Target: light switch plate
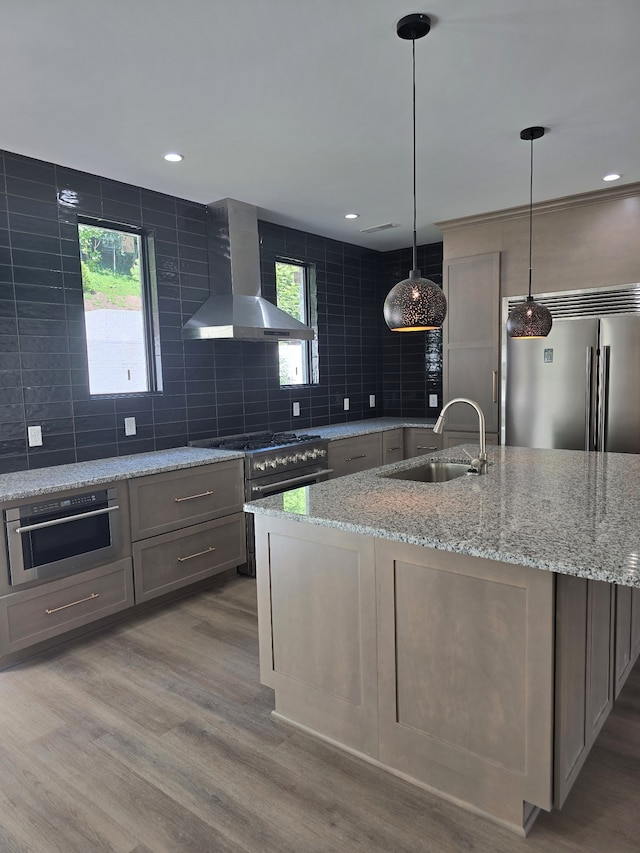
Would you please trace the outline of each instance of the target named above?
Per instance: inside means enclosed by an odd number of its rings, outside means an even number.
[[[373,395],[369,395],[369,406],[373,408],[374,406],[375,408],[375,395],[371,394]]]
[[[136,435],[137,430],[135,417],[125,417],[124,420],[124,427],[125,435],[128,436]]]
[[[43,443],[41,426],[32,426],[28,428],[28,442],[29,446],[33,447],[38,446],[42,446]]]
[[[344,411],[348,411],[349,409],[349,398],[347,397],[345,397],[343,401],[343,407]]]
[[[429,407],[434,408],[438,407],[438,398],[437,394],[429,394]]]
[[[293,416],[295,417],[300,416],[300,403],[298,402],[293,402]]]

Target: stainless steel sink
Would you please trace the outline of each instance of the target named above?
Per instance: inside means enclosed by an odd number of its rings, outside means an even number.
[[[445,482],[466,475],[469,471],[469,465],[465,463],[458,463],[442,461],[431,461],[413,468],[385,475],[390,478],[430,483],[436,483]]]

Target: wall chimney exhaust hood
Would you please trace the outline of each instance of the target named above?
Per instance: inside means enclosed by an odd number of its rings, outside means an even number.
[[[315,338],[314,330],[295,319],[261,296],[258,224],[256,207],[236,200],[227,198],[207,206],[207,236],[209,260],[210,297],[183,326],[183,339],[289,340],[311,340]]]

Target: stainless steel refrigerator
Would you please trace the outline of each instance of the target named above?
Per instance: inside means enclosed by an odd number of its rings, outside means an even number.
[[[505,411],[505,442],[509,445],[536,447],[640,453],[640,314],[621,314],[599,317],[556,319],[548,338],[537,340],[507,340]]]

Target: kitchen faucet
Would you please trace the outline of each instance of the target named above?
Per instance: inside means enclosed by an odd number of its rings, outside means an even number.
[[[449,408],[456,403],[465,403],[470,405],[476,410],[479,420],[479,455],[477,459],[471,458],[471,467],[478,474],[485,473],[487,464],[486,443],[486,430],[484,413],[477,402],[467,398],[454,398],[447,403],[443,407],[433,428],[433,433],[440,434],[443,432],[446,414]]]

